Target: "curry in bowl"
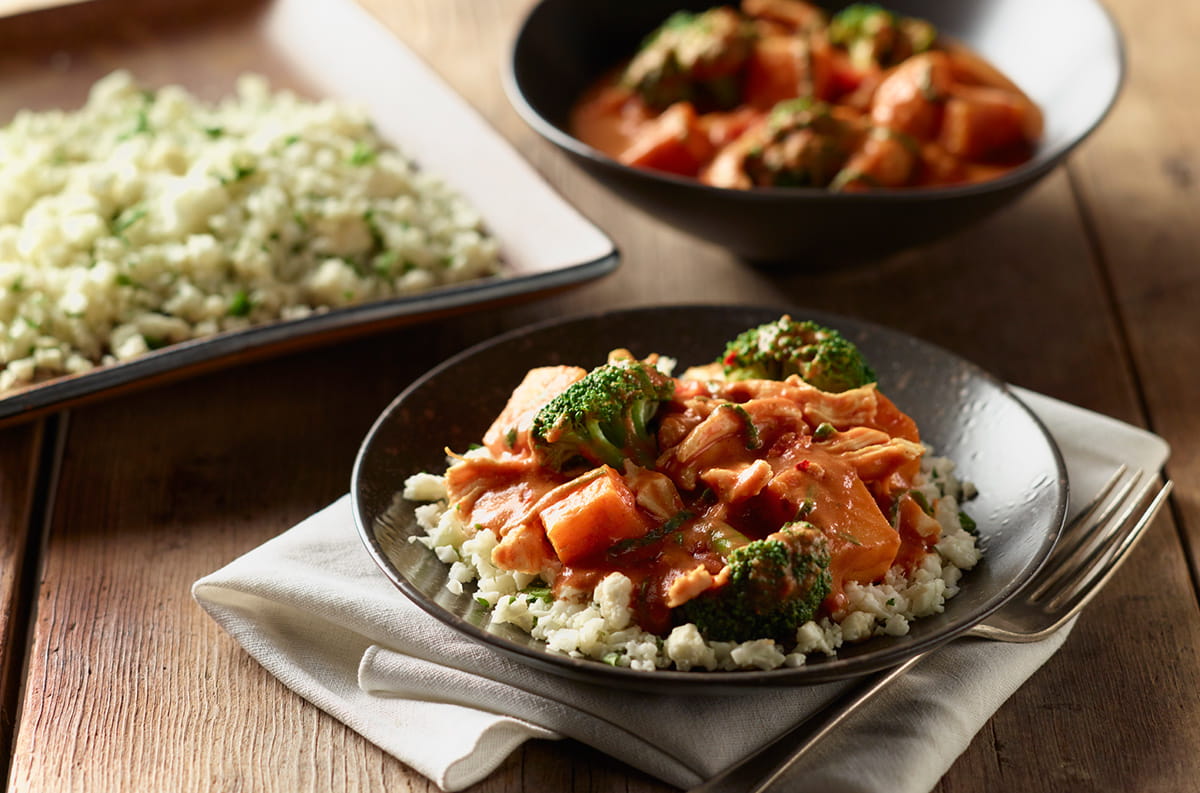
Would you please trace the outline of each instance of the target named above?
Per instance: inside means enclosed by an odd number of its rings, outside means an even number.
[[[571,134],[625,165],[692,178],[720,188],[812,187],[843,191],[966,184],[992,179],[1029,160],[1043,132],[1042,112],[1015,83],[973,51],[942,36],[930,22],[866,4],[851,5],[832,15],[802,0],[743,0],[740,7],[720,6],[698,13],[678,11],[647,37],[634,57],[590,88],[571,111]]]

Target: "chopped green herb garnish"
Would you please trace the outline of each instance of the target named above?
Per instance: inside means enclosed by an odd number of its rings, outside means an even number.
[[[375,150],[362,141],[357,141],[353,150],[348,159],[348,161],[351,165],[360,166],[371,164],[376,158],[376,154]]]
[[[367,226],[371,236],[374,247],[380,249],[384,248],[386,243],[381,230],[375,220],[375,213],[373,209],[367,209],[363,214],[363,219]]]
[[[252,306],[248,293],[243,289],[239,289],[231,298],[228,310],[228,314],[231,316],[243,317],[249,314]]]
[[[145,108],[138,110],[134,128],[131,130],[118,136],[117,140],[122,141],[127,140],[139,134],[148,134],[152,131]]]
[[[751,417],[743,406],[733,403],[724,403],[719,406],[719,409],[724,409],[731,410],[742,419],[744,427],[745,438],[744,445],[747,450],[755,450],[761,447],[762,443],[758,430]]]
[[[553,603],[554,597],[551,588],[539,580],[532,583],[520,591],[529,599],[536,600],[540,600],[546,603]]]
[[[509,448],[514,448],[517,440],[517,430],[514,428],[510,428],[505,436],[505,441]]]
[[[797,510],[795,521],[806,520],[816,508],[815,500],[812,496],[808,496],[802,501]]]
[[[619,555],[645,547],[664,538],[680,529],[684,523],[694,517],[693,513],[687,510],[681,510],[661,525],[651,530],[641,537],[622,540],[609,548],[607,553],[610,557]]]
[[[249,178],[256,173],[256,167],[252,165],[235,164],[232,176],[228,177],[220,176],[218,178],[223,185],[228,184],[237,183]]]
[[[960,511],[958,514],[959,520],[963,530],[972,535],[978,536],[978,527],[976,521],[969,516],[966,512]]]
[[[122,237],[125,231],[147,215],[148,210],[144,207],[135,205],[126,209],[115,217],[112,226],[113,236]]]
[[[933,75],[933,65],[930,61],[921,73],[918,79],[918,86],[923,98],[930,102],[937,102],[942,99],[935,86]]]
[[[820,441],[826,440],[833,435],[836,431],[835,427],[830,422],[823,422],[814,429],[813,434],[814,439]]]
[[[378,275],[389,278],[393,276],[396,264],[399,259],[399,253],[393,250],[387,250],[377,255],[373,260],[373,268]]]

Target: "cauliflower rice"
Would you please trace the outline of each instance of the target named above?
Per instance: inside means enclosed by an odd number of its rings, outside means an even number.
[[[492,550],[499,540],[491,529],[469,530],[456,510],[448,508],[443,476],[423,473],[408,478],[402,496],[409,501],[431,502],[416,507],[416,517],[426,536],[411,538],[431,549],[441,561],[450,565],[447,589],[460,594],[474,581],[474,597],[490,606],[492,623],[510,623],[545,642],[547,651],[644,671],[669,668],[714,670],[761,669],[802,666],[810,653],[834,656],[840,646],[882,635],[905,636],[912,620],[944,611],[945,602],[958,593],[962,572],[973,568],[982,555],[975,535],[963,528],[958,505],[974,496],[974,486],[955,477],[953,461],[926,455],[914,486],[931,506],[942,531],[935,550],[911,573],[894,566],[879,584],[846,584],[847,607],[833,617],[809,622],[798,629],[795,646],[785,649],[769,638],[739,643],[706,641],[692,623],[675,627],[665,639],[640,629],[632,620],[630,579],[618,572],[607,575],[592,592],[576,591],[555,599],[539,589],[537,576],[503,570],[492,563]]]
[[[95,83],[85,106],[76,112],[21,112],[0,133],[0,391],[63,374],[83,372],[172,343],[361,302],[409,294],[498,272],[498,243],[485,232],[477,212],[435,178],[422,172],[381,140],[362,111],[329,101],[310,102],[287,92],[272,93],[264,78],[248,75],[237,80],[236,95],[216,104],[203,104],[176,85],[146,92],[121,70]]]

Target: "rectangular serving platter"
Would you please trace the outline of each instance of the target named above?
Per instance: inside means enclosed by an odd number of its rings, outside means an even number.
[[[336,98],[365,108],[379,132],[422,168],[440,177],[473,204],[500,245],[504,270],[497,276],[408,296],[357,305],[168,346],[138,358],[0,393],[0,425],[13,423],[89,399],[390,327],[545,295],[611,273],[619,258],[611,240],[558,195],[503,137],[392,32],[352,0],[180,0],[92,0],[0,18],[0,72],[5,78],[0,98],[0,126],[21,110],[76,109],[82,105],[93,82],[116,69],[128,69],[139,83],[152,87],[177,83],[210,102],[232,93],[237,76],[248,71],[266,76],[274,89],[288,89],[312,98]]]

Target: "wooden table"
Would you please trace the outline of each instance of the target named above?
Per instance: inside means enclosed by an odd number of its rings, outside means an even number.
[[[1200,442],[1198,348],[1200,330],[1200,155],[1194,141],[1200,118],[1191,77],[1200,72],[1200,5],[1109,2],[1127,37],[1130,79],[1112,116],[1069,161],[1011,209],[943,242],[857,268],[820,272],[756,269],[633,210],[577,171],[519,121],[500,91],[498,68],[527,0],[372,0],[367,4],[487,116],[567,198],[616,239],[624,264],[615,275],[552,299],[413,327],[114,398],[0,432],[0,774],[14,791],[311,790],[431,790],[429,782],[294,694],[258,666],[192,602],[190,582],[262,543],[346,491],[353,453],[374,417],[415,375],[464,346],[534,320],[608,307],[669,302],[795,303],[879,321],[951,349],[1008,380],[1154,430],[1174,446],[1167,472],[1178,484],[1174,497],[1130,562],[1086,613],[1064,648],[997,713],[941,782],[938,791],[1050,790],[1175,791],[1194,789],[1200,774],[1200,628],[1193,549],[1200,543]],[[569,740],[524,746],[475,790],[656,791],[664,785]]]

